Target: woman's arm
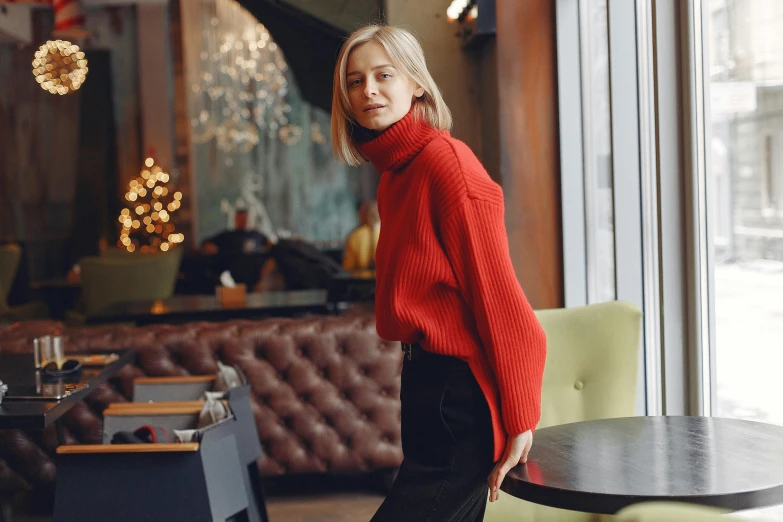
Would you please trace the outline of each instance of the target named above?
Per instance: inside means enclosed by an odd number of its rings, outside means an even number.
[[[504,427],[509,435],[517,435],[534,429],[540,418],[541,391],[546,350],[546,336],[518,282],[510,258],[505,226],[502,194],[494,184],[481,198],[466,197],[441,223],[441,235],[446,252],[464,297],[472,309],[477,328],[498,383]]]

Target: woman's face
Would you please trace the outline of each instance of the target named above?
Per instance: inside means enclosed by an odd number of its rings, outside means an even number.
[[[383,47],[376,42],[370,41],[355,48],[348,57],[346,81],[350,103],[355,119],[362,127],[379,132],[383,131],[404,117],[410,110],[414,96],[419,97],[424,94],[424,89],[416,84],[407,74],[393,66],[391,60]]]

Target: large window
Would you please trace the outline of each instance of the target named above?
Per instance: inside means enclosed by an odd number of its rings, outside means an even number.
[[[703,366],[705,372],[712,367],[710,393],[711,413],[719,416],[765,421],[783,425],[783,406],[776,392],[776,384],[783,361],[783,201],[783,42],[783,3],[779,0],[702,0],[701,10],[695,13],[701,23],[705,106],[704,116],[706,212],[707,241],[703,243],[709,286],[707,306],[713,310],[710,331],[711,348]]]
[[[645,85],[649,63],[646,59],[648,41],[637,33],[637,22],[646,11],[637,11],[636,3],[626,0],[557,0],[558,48],[558,100],[559,104],[565,300],[566,306],[577,306],[619,299],[632,302],[644,312],[644,334],[640,347],[637,405],[637,414],[658,413],[658,355],[655,322],[658,316],[654,299],[656,285],[656,253],[647,240],[657,237],[656,229],[644,226],[643,213],[655,209],[653,184],[645,183],[653,173],[648,162],[654,149],[643,129],[648,123],[645,100],[648,90]]]
[[[644,311],[644,338],[641,350],[639,414],[705,414],[783,424],[783,406],[774,387],[783,361],[783,32],[783,0],[691,0],[676,3],[645,0],[557,0],[558,64],[564,263],[566,307],[613,299],[630,300]]]
[[[584,163],[585,192],[587,287],[588,302],[602,302],[612,300],[616,298],[615,275],[615,246],[613,200],[612,155],[609,42],[607,0],[587,0],[580,3],[580,26],[582,54],[582,83]]]

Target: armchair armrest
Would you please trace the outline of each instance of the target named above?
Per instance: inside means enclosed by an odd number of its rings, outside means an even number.
[[[160,443],[156,444],[99,444],[77,445],[60,445],[55,452],[59,455],[76,454],[106,454],[129,453],[148,453],[171,452],[197,452],[199,449],[199,443]]]

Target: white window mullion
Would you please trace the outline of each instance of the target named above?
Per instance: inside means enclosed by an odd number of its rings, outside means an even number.
[[[585,211],[585,195],[583,137],[580,35],[579,0],[556,0],[558,91],[562,222],[564,287],[565,307],[573,307],[587,305],[587,269]]]
[[[712,240],[708,230],[708,216],[706,178],[708,155],[705,147],[710,141],[710,132],[706,117],[709,112],[707,91],[705,85],[707,66],[704,62],[706,41],[703,26],[705,7],[701,0],[687,1],[687,45],[689,58],[686,81],[688,85],[686,118],[689,135],[686,150],[688,154],[686,165],[690,172],[687,198],[688,202],[686,220],[691,239],[687,244],[689,248],[687,255],[690,280],[688,301],[689,311],[688,322],[692,327],[689,345],[690,365],[690,381],[694,387],[692,411],[700,415],[711,415],[713,411],[712,397],[715,391],[715,349],[713,335],[714,315],[711,305]]]
[[[661,318],[659,224],[660,214],[657,154],[655,75],[653,44],[653,15],[650,0],[636,0],[638,54],[638,71],[640,170],[641,215],[643,304],[645,371],[647,387],[647,415],[657,415],[663,413],[662,374],[662,327]]]
[[[641,166],[640,155],[636,17],[634,3],[627,0],[608,0],[609,19],[610,77],[612,97],[612,165],[614,188],[615,256],[617,299],[630,301],[645,312],[642,237],[641,184]],[[643,355],[639,360],[639,380],[640,388],[637,394],[637,413],[647,413],[646,361]],[[644,355],[646,334],[644,330],[640,353]]]

